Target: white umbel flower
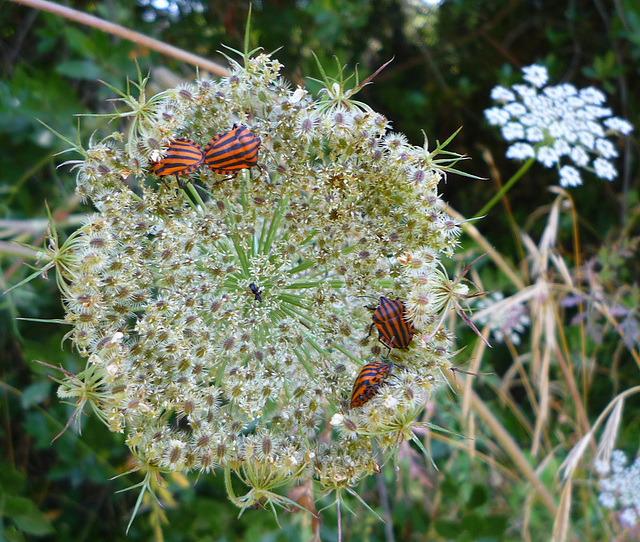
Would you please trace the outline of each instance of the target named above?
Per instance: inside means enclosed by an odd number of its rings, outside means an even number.
[[[557,167],[561,186],[579,186],[582,182],[577,167],[594,172],[598,177],[612,181],[618,176],[617,170],[609,160],[618,156],[617,148],[607,137],[612,134],[627,135],[634,129],[628,121],[612,116],[612,110],[604,106],[607,96],[601,91],[593,87],[578,89],[569,83],[547,87],[548,73],[544,66],[534,64],[523,68],[523,78],[528,84],[515,84],[509,88],[499,85],[492,90],[490,97],[502,106],[495,106],[485,110],[485,116],[490,125],[500,126],[503,139],[511,144],[506,153],[507,158],[521,160],[534,159],[546,167]]]

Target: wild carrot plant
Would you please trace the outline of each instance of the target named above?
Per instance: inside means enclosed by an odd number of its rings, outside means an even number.
[[[78,409],[89,403],[110,430],[126,434],[126,443],[146,476],[142,489],[151,490],[154,477],[163,473],[223,470],[230,499],[243,510],[255,504],[294,506],[280,491],[289,482],[311,480],[320,489],[339,495],[379,468],[404,440],[414,440],[423,405],[450,365],[452,335],[442,323],[447,306],[437,294],[446,290],[451,298],[467,293],[467,285],[452,286],[439,259],[454,255],[461,230],[458,223],[443,212],[437,184],[460,158],[442,148],[412,147],[403,134],[390,131],[387,118],[352,98],[362,84],[347,88],[345,80],[323,77],[324,91],[315,101],[301,88],[293,90],[280,75],[280,63],[267,54],[246,55],[243,64],[232,62],[232,75],[217,81],[203,77],[144,101],[122,91],[119,98],[126,108],[113,116],[132,119],[128,134],[116,132],[91,143],[76,163],[77,193],[97,210],[73,236],[73,250],[65,250],[64,268],[56,265],[70,331],[66,336],[87,361],[86,371],[62,379],[59,393],[62,398],[82,397]],[[203,144],[237,124],[245,126],[262,141],[257,165],[230,179],[201,167],[186,185],[170,176],[158,178],[151,171],[175,139],[186,138]],[[387,348],[366,334],[372,320],[366,297],[391,293],[402,299],[417,331],[407,349]],[[363,407],[348,409],[352,384],[362,365],[385,356],[402,367]],[[233,489],[232,474],[247,487],[242,495]],[[46,268],[59,249],[43,250]],[[144,97],[146,79],[135,85]]]

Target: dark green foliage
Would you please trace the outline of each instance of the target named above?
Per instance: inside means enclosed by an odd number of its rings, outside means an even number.
[[[481,112],[492,104],[488,94],[493,86],[519,81],[519,68],[538,61],[548,66],[553,81],[602,88],[614,113],[639,126],[640,5],[636,0],[553,2],[447,0],[437,12],[398,0],[308,0],[265,0],[253,3],[251,42],[277,54],[291,83],[316,88],[304,76],[319,76],[312,51],[331,75],[335,75],[334,55],[365,78],[393,56],[394,60],[358,97],[392,120],[394,128],[407,134],[414,145],[423,145],[422,129],[428,134],[430,149],[463,125],[450,150],[473,157],[462,168],[476,176],[492,178],[498,170],[503,184],[519,166],[504,158],[505,145],[497,132],[488,127]],[[1,538],[8,540],[152,540],[154,533],[144,506],[127,537],[125,531],[137,494],[115,492],[140,481],[137,474],[110,480],[131,468],[119,435],[112,434],[93,416],[82,416],[82,437],[72,428],[51,444],[74,411],[56,397],[55,373],[31,361],[37,358],[76,372],[85,364],[66,342],[60,349],[66,326],[15,319],[56,319],[63,315],[52,275],[0,296],[0,367],[2,374],[0,488]],[[136,81],[136,61],[143,73],[164,66],[190,80],[195,76],[193,68],[105,33],[9,2],[0,3],[0,219],[46,219],[45,200],[58,218],[91,211],[73,199],[76,177],[61,162],[80,158],[72,153],[53,156],[68,147],[39,123],[37,118],[68,138],[86,143],[93,132],[105,126],[102,120],[74,114],[112,112],[114,94],[97,79],[123,89],[127,77]],[[619,391],[637,384],[638,370],[627,351],[638,348],[638,306],[639,302],[637,148],[620,146],[619,177],[613,184],[586,175],[585,186],[571,192],[585,229],[581,230],[582,258],[599,276],[604,292],[628,310],[618,323],[625,331],[625,348],[607,320],[576,299],[567,309],[567,336],[576,352],[582,335],[576,323],[583,320],[598,362],[615,377],[596,381],[586,395],[587,413],[593,420]],[[395,540],[521,540],[521,509],[531,490],[524,482],[509,481],[498,494],[487,481],[497,473],[437,440],[429,448],[440,472],[427,469],[424,457],[403,449],[397,481],[390,464],[384,469]],[[281,530],[269,512],[249,510],[238,520],[238,509],[226,500],[222,476],[203,475],[194,489],[168,480],[178,508],[166,510],[168,523],[162,526],[166,541],[311,540],[310,518],[299,513],[280,515]],[[224,64],[222,44],[241,50],[249,2],[214,0],[201,3],[183,0],[177,17],[129,2],[72,2],[74,6]],[[546,188],[557,182],[556,172],[539,167],[508,195],[515,223],[523,229],[532,213],[553,201]],[[498,189],[495,183],[451,175],[443,186],[444,199],[465,216],[473,216]],[[355,516],[342,509],[343,540],[386,540],[383,524],[354,499],[346,499]],[[510,234],[508,217],[499,204],[482,223],[483,233],[516,268],[523,257]],[[31,272],[16,256],[0,252],[0,290],[13,286]],[[530,434],[510,410],[500,410],[502,424],[526,451]],[[0,228],[0,241],[16,240],[41,246],[46,225],[18,232]],[[530,521],[538,540],[549,540],[553,519],[541,506],[535,506]],[[638,402],[626,413],[620,440],[632,447],[638,443]],[[438,398],[434,423],[459,431],[456,397],[447,409]],[[510,396],[528,422],[535,424],[536,414],[527,401],[524,386],[510,388]],[[506,346],[494,344],[492,370],[502,377],[513,361]],[[323,512],[322,540],[338,540],[335,507]],[[493,268],[478,266],[486,290],[501,289],[505,282]],[[382,515],[381,495],[370,479],[357,490]],[[563,223],[559,233],[567,261],[573,261],[571,223]],[[488,377],[476,386],[477,393],[500,409]],[[560,421],[556,429],[573,445],[573,428]],[[573,412],[569,398],[557,397],[553,418],[566,401],[566,412]],[[491,456],[496,450],[479,437],[476,448]],[[473,332],[459,330],[460,344],[472,344]],[[551,488],[558,465],[544,473]],[[584,533],[597,519],[585,519]]]

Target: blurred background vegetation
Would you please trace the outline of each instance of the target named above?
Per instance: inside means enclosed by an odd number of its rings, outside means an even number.
[[[388,463],[378,479],[366,479],[356,490],[386,521],[385,525],[355,500],[347,501],[353,513],[342,510],[342,540],[550,540],[569,521],[568,540],[633,540],[637,534],[597,505],[597,480],[591,471],[595,445],[590,444],[569,485],[561,479],[560,465],[570,450],[589,431],[608,404],[638,383],[639,233],[637,133],[619,145],[618,178],[612,184],[585,173],[585,185],[563,196],[547,190],[558,182],[557,172],[536,165],[462,241],[466,264],[490,247],[494,254],[477,263],[470,275],[483,290],[500,290],[507,296],[543,280],[550,293],[545,305],[528,305],[532,324],[518,345],[508,340],[486,352],[464,324],[457,331],[460,363],[481,359],[478,370],[495,374],[476,378],[458,393],[443,387],[428,405],[425,418],[470,438],[424,434],[438,471],[410,445],[402,446],[397,471]],[[442,186],[443,199],[464,217],[473,217],[519,166],[504,158],[505,142],[483,119],[494,85],[520,82],[520,68],[536,62],[548,66],[552,84],[570,82],[580,88],[592,85],[607,92],[613,113],[640,127],[640,4],[635,0],[504,0],[446,0],[434,6],[420,0],[265,0],[253,2],[251,43],[275,52],[292,84],[318,91],[315,53],[329,75],[337,75],[337,61],[364,78],[393,57],[392,61],[358,97],[383,114],[416,145],[423,145],[425,131],[431,147],[463,127],[448,149],[471,157],[460,168],[487,181],[451,175]],[[136,492],[115,493],[140,481],[134,474],[112,479],[131,468],[122,435],[111,434],[96,418],[84,417],[82,437],[71,430],[51,444],[74,410],[57,399],[51,370],[31,361],[42,360],[76,373],[85,365],[67,343],[60,349],[66,327],[33,320],[62,318],[64,312],[54,280],[35,280],[0,297],[0,367],[2,371],[2,456],[0,460],[0,537],[9,540],[176,540],[247,541],[339,539],[335,507],[323,511],[321,524],[300,513],[282,513],[279,526],[269,512],[251,510],[237,520],[238,511],[226,498],[222,477],[170,478],[161,513],[145,504],[127,536],[124,532],[137,497]],[[74,114],[112,112],[114,93],[98,79],[124,90],[127,78],[137,81],[136,64],[151,75],[151,92],[195,78],[195,67],[102,31],[7,0],[0,3],[0,290],[8,289],[28,276],[35,261],[14,242],[43,246],[48,205],[62,233],[70,233],[90,210],[74,196],[75,175],[59,163],[79,156],[55,155],[68,146],[39,123],[38,119],[73,141],[118,129],[98,119]],[[225,65],[222,44],[241,50],[249,3],[237,0],[70,1],[65,4]],[[635,456],[638,448],[640,401],[630,392],[613,446]],[[557,265],[535,276],[531,266],[545,256],[534,251],[554,209],[559,211],[557,235],[550,249],[568,269],[568,282]],[[465,385],[467,377],[459,374],[452,386]],[[330,504],[316,494],[318,510]],[[451,262],[451,273],[460,272],[461,262]],[[530,236],[533,244],[522,243],[521,231]],[[547,492],[547,501],[532,486]]]

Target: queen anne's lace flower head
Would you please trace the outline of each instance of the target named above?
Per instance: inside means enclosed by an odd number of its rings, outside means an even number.
[[[546,86],[548,75],[545,66],[533,65],[523,68],[523,79],[532,85],[513,85],[510,89],[497,85],[491,92],[492,99],[502,104],[485,110],[485,117],[491,125],[500,126],[504,140],[511,143],[506,152],[506,158],[522,160],[533,158],[548,168],[554,167],[558,169],[561,187],[582,185],[579,168],[591,171],[598,177],[612,181],[618,173],[610,159],[618,157],[618,152],[607,136],[613,133],[628,135],[634,127],[625,120],[612,116],[611,110],[602,106],[606,101],[606,97],[600,90],[590,87],[579,90],[569,84]]]
[[[154,98],[127,138],[118,133],[90,146],[77,176],[78,193],[98,208],[74,240],[75,264],[65,267],[65,303],[72,342],[88,359],[101,401],[95,405],[112,430],[126,433],[127,444],[143,463],[165,471],[207,471],[218,466],[239,476],[251,489],[244,506],[272,497],[271,490],[295,478],[310,477],[328,489],[340,488],[379,470],[371,438],[388,448],[411,436],[410,427],[449,362],[451,337],[441,323],[442,304],[428,294],[446,279],[437,258],[452,254],[458,243],[459,226],[443,215],[436,188],[444,172],[425,158],[425,149],[411,146],[403,135],[387,132],[388,122],[382,115],[329,93],[314,102],[303,89],[292,90],[279,76],[280,63],[261,54],[220,81],[202,79]],[[187,137],[201,145],[236,124],[246,125],[262,142],[258,166],[231,180],[200,167],[186,191],[181,191],[173,177],[165,177],[166,185],[152,174],[150,165],[174,139]],[[348,410],[352,382],[364,364],[388,353],[373,337],[364,342],[372,315],[363,296],[380,296],[392,292],[407,301],[421,337],[404,350],[392,349],[388,355],[398,364],[385,387],[362,408]],[[67,397],[79,386],[76,376],[65,383]]]
[[[599,482],[600,492],[598,500],[602,507],[612,510],[619,510],[619,518],[625,527],[634,527],[640,518],[640,458],[636,458],[631,465],[627,466],[628,460],[624,452],[620,450],[614,450],[611,456],[610,464],[603,464],[601,460],[595,467],[601,477]]]

